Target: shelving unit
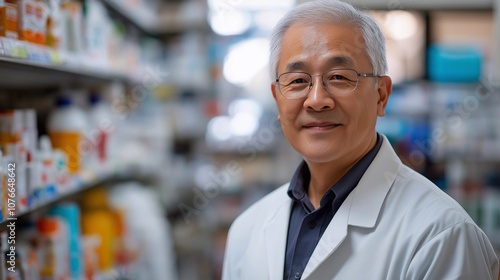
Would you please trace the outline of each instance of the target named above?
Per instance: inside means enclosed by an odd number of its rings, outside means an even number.
[[[0,90],[28,90],[35,91],[47,88],[56,88],[73,87],[88,88],[106,85],[117,81],[130,86],[140,84],[140,79],[129,74],[110,69],[105,69],[94,66],[91,60],[80,54],[63,52],[49,47],[28,42],[4,37],[0,37]],[[122,172],[105,175],[93,175],[84,171],[85,176],[75,176],[71,178],[73,182],[72,190],[59,195],[11,218],[20,221],[36,213],[43,213],[51,207],[58,203],[75,198],[82,193],[101,185],[110,185],[122,182],[135,181],[147,183],[151,182],[152,174],[138,174]],[[155,16],[149,8],[140,9],[140,13],[126,6],[120,4],[118,0],[101,0],[107,7],[120,14],[122,18],[136,26],[144,33],[148,35],[156,34]],[[0,221],[0,232],[5,231],[10,220],[6,217]]]
[[[29,89],[58,85],[81,86],[83,87],[90,86],[102,85],[114,80],[125,82],[132,82],[132,79],[119,74],[114,74],[107,72],[95,70],[85,70],[72,67],[46,64],[28,61],[29,60],[0,56],[0,83],[3,87]]]
[[[82,238],[90,234],[83,229],[86,211],[91,211],[85,206],[87,192],[103,187],[107,190],[123,185],[137,187],[152,187],[143,193],[159,191],[159,169],[150,167],[158,162],[166,162],[168,145],[161,145],[169,135],[160,134],[163,128],[144,130],[131,132],[129,128],[140,126],[130,123],[143,121],[152,126],[150,119],[163,113],[162,109],[152,117],[149,111],[146,117],[139,111],[146,106],[144,100],[155,99],[154,90],[162,86],[167,64],[165,54],[168,50],[168,41],[163,40],[168,34],[157,21],[159,10],[149,5],[137,5],[138,1],[100,0],[102,4],[81,6],[86,13],[80,13],[84,18],[80,25],[61,22],[64,27],[77,26],[71,36],[60,38],[62,50],[10,38],[0,37],[0,108],[6,111],[14,110],[23,111],[23,134],[27,126],[36,126],[38,131],[32,133],[37,137],[48,134],[45,124],[51,116],[56,97],[63,95],[71,98],[72,106],[78,107],[86,116],[97,116],[87,130],[80,129],[86,138],[96,137],[99,149],[101,141],[116,144],[110,152],[113,156],[100,168],[90,164],[81,164],[96,172],[82,171],[78,177],[71,177],[70,187],[56,187],[46,191],[55,181],[49,168],[55,168],[51,162],[48,168],[46,154],[51,153],[50,148],[44,150],[38,141],[35,153],[15,153],[6,148],[8,156],[14,153],[15,162],[29,162],[16,170],[22,175],[30,173],[29,182],[18,184],[19,190],[16,196],[15,216],[11,217],[5,213],[0,223],[0,233],[4,236],[11,232],[10,223],[15,220],[19,244],[24,244],[26,232],[36,232],[36,238],[41,238],[41,230],[32,226],[31,221],[41,222],[53,210],[66,202],[81,211],[82,230],[78,233]],[[140,220],[129,221],[126,217],[134,206],[132,202],[120,209],[122,216],[113,218],[128,225]],[[134,268],[142,270],[156,265],[147,257],[141,257],[141,263]],[[46,195],[27,209],[25,199],[38,195],[38,190]],[[159,207],[147,212],[148,218],[157,215],[158,222],[162,218],[164,209]],[[35,112],[35,124],[24,119],[25,108]],[[96,108],[101,105],[109,109],[106,116],[100,115]],[[0,279],[5,279],[7,271],[5,264],[0,268]],[[139,239],[135,233],[127,232],[127,240]],[[112,207],[111,192],[107,192],[109,213]],[[153,158],[146,155],[153,149],[159,156]],[[111,127],[115,135],[100,132]],[[20,245],[18,260],[25,258]],[[105,170],[113,170],[112,174],[96,174]],[[161,252],[170,250],[167,241]],[[141,254],[149,254],[148,249],[141,248]],[[159,199],[151,199],[151,205],[156,202],[161,206]],[[93,158],[88,161],[95,162],[102,159],[101,153],[98,159]],[[83,158],[81,145],[76,151]],[[9,129],[6,134],[10,137],[15,133]],[[2,137],[2,147],[9,145]],[[169,164],[156,164],[165,169]],[[163,259],[165,268],[171,263]],[[119,269],[120,264],[117,260],[114,268]],[[138,7],[131,7],[124,3],[131,3]],[[57,142],[52,137],[52,142],[56,148]],[[5,246],[6,242],[0,240],[0,245]],[[143,155],[147,160],[137,160]],[[178,34],[186,30],[174,30]],[[44,165],[42,172],[40,167],[42,160]],[[170,239],[166,233],[162,239]],[[158,273],[171,279],[166,273]],[[48,153],[42,155],[41,149]],[[94,100],[97,94],[100,100]],[[75,16],[75,23],[80,18]],[[159,277],[145,277],[152,279]]]
[[[84,192],[97,187],[111,185],[121,183],[121,182],[136,181],[147,183],[151,181],[150,177],[119,174],[104,176],[100,176],[100,178],[91,178],[83,179],[79,180],[80,184],[70,191],[63,193],[56,197],[51,199],[24,212],[20,213],[13,217],[12,216],[13,220],[22,222],[24,219],[38,212],[44,212],[52,206],[56,205],[58,203],[65,201],[76,199],[76,197]],[[0,221],[0,232],[7,230],[7,226],[11,220],[8,218]]]
[[[111,70],[99,69],[86,64],[85,59],[79,58],[71,54],[65,54],[49,48],[7,38],[0,38],[0,83],[1,87],[29,89],[58,85],[77,86],[93,86],[105,84],[111,81],[121,81],[127,83],[135,83],[134,78]]]

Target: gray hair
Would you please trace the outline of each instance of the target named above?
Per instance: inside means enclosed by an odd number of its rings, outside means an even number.
[[[350,4],[336,0],[315,0],[300,5],[287,13],[277,24],[272,34],[270,45],[270,62],[271,78],[274,79],[277,75],[277,69],[284,35],[289,28],[295,23],[299,21],[307,25],[311,25],[328,23],[337,24],[335,23],[349,24],[360,31],[362,37],[366,48],[366,51],[372,67],[373,74],[378,75],[383,75],[387,73],[387,66],[385,46],[385,37],[374,19],[362,12],[356,9]]]

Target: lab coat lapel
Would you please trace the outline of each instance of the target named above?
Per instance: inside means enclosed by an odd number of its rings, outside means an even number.
[[[387,138],[383,135],[383,143],[377,155],[365,173],[356,187],[345,200],[335,215],[322,236],[311,256],[307,265],[303,272],[302,279],[306,279],[317,267],[337,249],[347,236],[349,225],[368,228],[374,227],[386,196],[390,189],[401,167],[401,162],[392,148]]]
[[[292,205],[291,200],[287,199],[281,203],[274,216],[269,220],[264,232],[265,238],[268,264],[269,278],[271,280],[283,280],[283,275],[284,265],[289,219]]]

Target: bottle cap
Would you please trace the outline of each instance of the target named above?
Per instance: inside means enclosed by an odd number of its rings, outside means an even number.
[[[38,231],[42,233],[52,233],[57,231],[58,226],[58,222],[56,218],[45,217],[38,219],[37,227]]]
[[[70,97],[66,96],[61,96],[57,98],[56,105],[59,107],[66,107],[72,105],[72,99]]]

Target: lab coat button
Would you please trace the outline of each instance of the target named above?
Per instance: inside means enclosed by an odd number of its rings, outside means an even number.
[[[313,229],[315,226],[315,222],[311,221],[308,223],[308,227],[311,229]]]

